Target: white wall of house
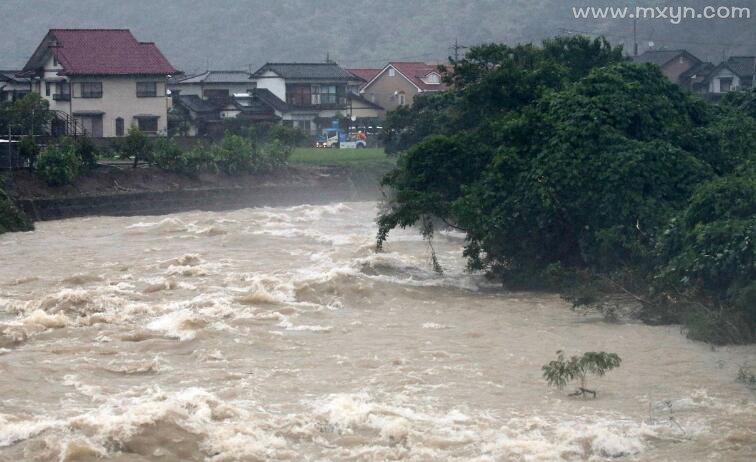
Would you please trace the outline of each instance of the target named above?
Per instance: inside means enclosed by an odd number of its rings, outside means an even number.
[[[273,72],[271,71],[267,71],[255,79],[257,88],[267,89],[283,101],[286,101],[286,87],[285,80]]]
[[[66,84],[68,79],[57,74],[61,70],[63,69],[61,65],[54,62],[52,55],[49,51],[45,63],[42,77],[35,80],[34,91],[40,94],[40,96],[48,101],[50,109],[61,111],[68,113],[69,105],[68,101],[55,100],[53,96],[59,92],[58,82]],[[47,95],[46,88],[48,84],[51,86],[49,95]]]
[[[70,110],[73,114],[90,111],[95,112],[100,111],[104,113],[102,117],[103,137],[116,137],[116,118],[123,118],[126,132],[131,125],[137,125],[138,116],[153,116],[158,117],[158,134],[166,135],[167,131],[167,110],[166,83],[164,77],[118,76],[120,77],[76,77],[71,80],[72,90],[71,106]],[[80,86],[81,82],[102,82],[102,98],[86,98],[82,96]],[[156,97],[137,97],[137,82],[156,82]]]
[[[237,110],[228,109],[226,110],[220,111],[220,116],[222,119],[229,118],[236,118],[240,113],[241,115],[241,111]]]
[[[44,68],[43,77],[35,79],[32,89],[49,102],[50,109],[64,112],[70,116],[79,113],[102,113],[102,137],[116,137],[116,119],[121,118],[124,122],[124,135],[129,127],[138,124],[138,116],[154,116],[158,118],[158,134],[163,135],[167,134],[167,110],[170,102],[166,95],[166,76],[112,76],[64,77],[57,74],[62,67],[55,64],[51,54],[49,54]],[[80,85],[83,82],[102,82],[102,98],[86,98],[82,96]],[[137,97],[137,82],[156,82],[156,97]],[[56,100],[54,96],[59,92],[58,81],[70,84],[71,100]],[[46,83],[52,84],[49,96],[46,90]]]
[[[722,79],[731,79],[730,90],[739,88],[741,84],[739,77],[733,73],[728,69],[722,69],[710,78],[709,87],[709,93],[722,93]]]

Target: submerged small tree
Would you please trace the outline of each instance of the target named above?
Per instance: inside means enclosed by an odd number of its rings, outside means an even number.
[[[587,388],[587,375],[603,376],[610,370],[619,367],[621,363],[621,359],[617,354],[602,352],[588,352],[579,357],[574,355],[566,361],[564,354],[561,350],[557,352],[557,359],[548,363],[542,367],[543,375],[549,386],[555,386],[558,390],[563,390],[568,383],[576,379],[580,381],[580,386],[571,396],[585,396],[590,393],[595,399],[596,395],[596,391]]]

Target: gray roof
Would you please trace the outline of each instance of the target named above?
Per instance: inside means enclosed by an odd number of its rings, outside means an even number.
[[[267,89],[253,89],[249,97],[230,97],[223,100],[212,100],[204,99],[196,95],[184,95],[178,94],[177,99],[178,103],[195,113],[211,113],[219,111],[225,106],[230,104],[235,105],[242,110],[258,110],[259,104],[255,104],[257,100],[263,105],[282,112],[286,112],[291,109],[288,104],[280,99]],[[251,99],[250,104],[240,104],[243,99]]]
[[[21,72],[20,70],[0,70],[0,81],[12,82],[21,83],[27,83],[30,81],[26,78],[18,77],[15,75]]]
[[[712,63],[708,62],[700,62],[691,67],[690,69],[684,72],[680,75],[681,79],[684,78],[690,78],[694,76],[699,77],[704,77],[708,76],[715,67]]]
[[[252,91],[252,96],[275,110],[282,112],[287,112],[290,108],[288,104],[284,101],[279,98],[267,89],[257,88]]]
[[[190,84],[213,83],[249,83],[251,75],[245,71],[210,70],[203,73],[182,79],[176,82],[178,84]]]
[[[196,95],[178,95],[178,102],[190,110],[194,112],[201,113],[213,112],[219,110],[219,106],[218,104],[208,100],[205,100]]]
[[[693,55],[684,50],[648,50],[638,56],[634,56],[633,61],[640,63],[648,63],[655,64],[659,66],[662,66],[682,54],[688,55],[690,57],[697,60]]]
[[[725,63],[730,69],[734,73],[740,77],[753,77],[756,72],[756,57],[752,56],[740,56],[736,57],[730,57]]]
[[[266,63],[252,75],[257,76],[267,71],[272,71],[284,79],[305,80],[360,81],[359,79],[335,63]]]
[[[359,101],[375,109],[384,110],[383,107],[369,100],[363,96],[357,93],[349,91],[346,97],[353,100]]]

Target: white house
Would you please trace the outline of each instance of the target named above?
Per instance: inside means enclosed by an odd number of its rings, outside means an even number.
[[[739,57],[731,57],[714,68],[709,74],[707,78],[708,92],[714,94],[721,94],[736,90],[741,90],[753,88],[754,81],[754,77],[756,73],[756,57],[750,56],[743,56]]]
[[[154,43],[137,41],[128,29],[50,29],[25,66],[19,76],[30,78],[32,90],[48,100],[50,109],[65,116],[55,121],[68,120],[65,127],[53,127],[55,132],[80,130],[93,137],[113,137],[124,136],[130,125],[136,125],[145,133],[164,136],[167,132],[167,109],[166,80],[169,75],[176,72]]]

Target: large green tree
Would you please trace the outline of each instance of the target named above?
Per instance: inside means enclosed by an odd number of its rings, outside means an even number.
[[[708,193],[701,186],[735,176],[751,185],[754,171],[743,167],[752,164],[756,150],[756,126],[753,119],[733,105],[712,106],[685,92],[665,78],[655,66],[626,63],[619,50],[600,40],[572,37],[545,41],[542,47],[487,45],[472,50],[465,59],[454,63],[446,78],[453,90],[389,117],[386,134],[400,152],[397,168],[383,180],[392,192],[379,219],[378,246],[382,246],[393,228],[419,225],[427,238],[440,223],[464,230],[467,236],[465,253],[472,268],[484,269],[506,281],[534,280],[556,267],[595,274],[630,272],[652,280],[677,253],[688,253],[695,242],[696,224],[679,240],[682,246],[667,243],[670,221],[684,212],[694,198]],[[698,290],[685,289],[689,293],[706,293],[709,301],[730,304],[754,276],[747,272],[744,280],[722,282],[712,278],[683,274],[666,268],[669,285],[681,289],[681,281],[694,281]],[[753,227],[740,222],[718,235],[719,242],[730,239],[724,246],[746,246],[738,262],[723,269],[724,277],[732,277],[733,268],[753,267]]]

